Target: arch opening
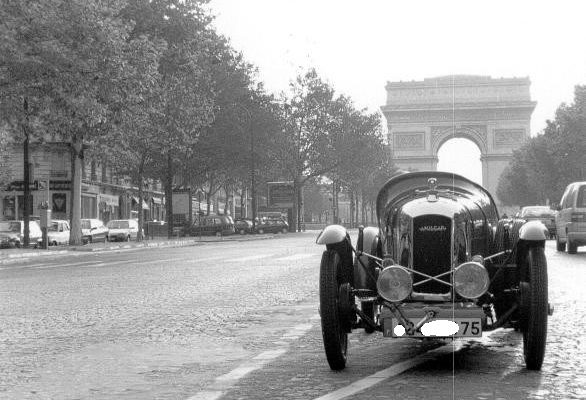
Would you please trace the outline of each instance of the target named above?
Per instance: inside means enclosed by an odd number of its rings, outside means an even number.
[[[439,171],[452,172],[463,176],[483,186],[483,180],[481,156],[481,151],[477,144],[471,140],[464,138],[452,138],[442,143],[437,153],[438,158],[437,169]]]

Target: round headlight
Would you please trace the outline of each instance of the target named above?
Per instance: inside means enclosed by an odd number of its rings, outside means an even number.
[[[377,287],[379,295],[388,301],[395,302],[401,301],[408,297],[412,291],[412,278],[410,273],[404,268],[398,265],[394,265],[386,268],[379,275],[377,282]]]
[[[454,270],[454,286],[457,293],[461,296],[468,299],[475,299],[483,295],[488,289],[490,283],[488,273],[483,265],[477,262],[472,261],[461,264]]]

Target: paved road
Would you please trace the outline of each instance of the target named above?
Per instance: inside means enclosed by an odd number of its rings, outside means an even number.
[[[519,336],[509,331],[499,331],[479,342],[431,342],[395,341],[357,331],[351,335],[349,368],[340,373],[331,373],[324,358],[317,309],[317,283],[321,248],[314,244],[315,232],[274,236],[271,240],[213,243],[176,248],[124,249],[95,252],[70,252],[49,257],[32,257],[0,265],[0,374],[0,398],[13,399],[217,399],[308,399],[321,397],[357,399],[388,398],[397,393],[401,399],[526,399],[586,398],[584,375],[586,312],[581,295],[586,276],[586,251],[573,256],[556,253],[551,242],[547,248],[550,276],[550,298],[557,310],[550,320],[548,351],[542,372],[527,372],[523,367]],[[363,390],[353,393],[351,384],[363,384]]]

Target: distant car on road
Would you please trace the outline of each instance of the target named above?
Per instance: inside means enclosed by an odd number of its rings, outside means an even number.
[[[97,219],[81,219],[82,243],[103,242],[107,241],[108,233],[108,229],[101,220]]]
[[[284,219],[280,218],[266,218],[268,219],[263,219],[256,224],[256,232],[260,234],[269,233],[287,233],[289,229],[289,225]]]
[[[0,248],[19,248],[24,246],[24,228],[25,226],[24,221],[18,220],[12,221],[0,221]],[[42,232],[37,221],[29,221],[29,246],[37,248],[41,244],[42,236]]]
[[[49,245],[58,245],[69,244],[70,232],[71,231],[69,222],[66,220],[52,220],[50,225],[47,230],[48,242]]]
[[[527,206],[522,208],[519,214],[519,218],[523,219],[527,221],[541,221],[548,229],[550,238],[554,238],[556,234],[555,215],[557,213],[548,206]]]
[[[219,236],[230,235],[235,233],[234,221],[231,216],[219,215],[202,216],[199,220],[186,229],[186,235],[192,236],[207,235],[212,235]]]
[[[138,221],[131,219],[126,219],[124,220],[112,220],[108,222],[107,227],[109,231],[108,233],[107,240],[112,241],[128,241],[137,239],[138,231]]]
[[[577,246],[586,246],[586,181],[575,182],[568,185],[561,199],[555,221],[557,229],[557,240],[556,245],[557,251],[563,251],[567,248],[567,253],[574,254],[577,252]]]
[[[252,220],[243,218],[237,218],[239,219],[235,219],[234,225],[235,229],[235,233],[236,232],[242,235],[249,233],[252,233],[253,229],[253,225]]]

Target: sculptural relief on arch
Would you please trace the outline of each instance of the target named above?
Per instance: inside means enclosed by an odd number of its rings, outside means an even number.
[[[474,142],[480,148],[482,168],[482,185],[487,188],[496,200],[496,190],[499,178],[512,156],[512,152],[521,146],[530,135],[530,119],[536,104],[530,97],[530,78],[504,78],[494,79],[488,76],[462,75],[452,75],[443,77],[427,78],[422,81],[400,82],[388,82],[386,86],[387,96],[386,104],[380,107],[387,120],[388,136],[395,165],[404,170],[437,170],[439,148],[448,140],[454,138],[465,138]]]

